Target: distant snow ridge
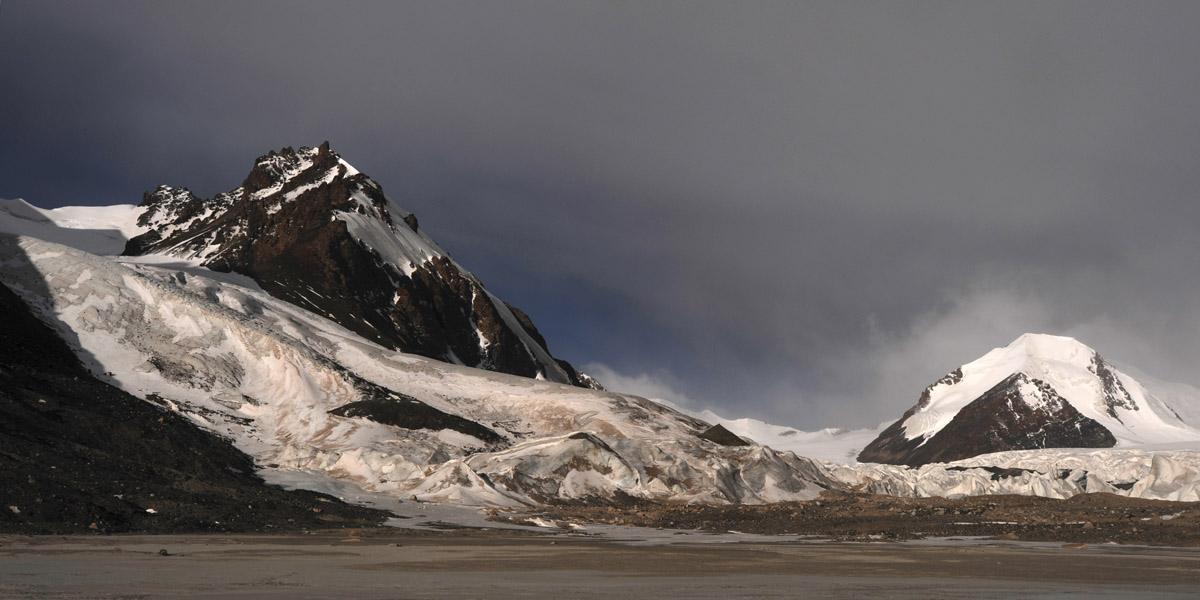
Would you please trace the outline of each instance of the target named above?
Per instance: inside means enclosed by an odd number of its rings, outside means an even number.
[[[190,417],[200,426],[227,437],[266,467],[314,472],[353,482],[367,489],[426,500],[504,507],[573,499],[630,497],[709,503],[752,503],[813,498],[835,484],[814,461],[755,445],[725,446],[700,438],[709,424],[644,399],[457,366],[384,348],[331,321],[255,289],[204,276],[204,269],[178,270],[170,266],[118,262],[45,241],[0,235],[0,278],[64,335],[83,360],[129,393]]]
[[[712,424],[722,426],[735,435],[778,450],[791,452],[809,458],[836,463],[855,463],[857,456],[865,446],[880,434],[886,423],[875,428],[853,429],[827,428],[815,431],[804,431],[751,418],[728,418],[708,409],[698,412],[692,411],[664,399],[650,398],[654,401]]]
[[[1196,413],[1195,406],[1175,406],[1151,394],[1141,383],[1112,366],[1094,350],[1072,338],[1026,333],[1006,347],[998,348],[948,374],[930,386],[913,407],[862,451],[859,461],[915,465],[956,460],[990,452],[1043,448],[1084,447],[1133,447],[1165,443],[1200,442],[1198,424],[1185,421],[1183,415]],[[1177,398],[1172,403],[1195,403]]]

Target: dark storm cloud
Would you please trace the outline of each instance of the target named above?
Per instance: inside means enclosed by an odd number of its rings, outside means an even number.
[[[0,11],[0,124],[0,196],[21,196],[41,205],[130,202],[156,183],[178,183],[207,194],[236,185],[251,158],[273,147],[333,141],[335,148],[421,217],[425,227],[504,297],[531,310],[558,353],[663,384],[705,406],[806,426],[874,423],[899,414],[929,380],[1028,329],[1077,335],[1109,355],[1164,377],[1199,383],[1200,268],[1196,260],[1200,179],[1200,38],[1193,31],[1200,9],[1195,3],[486,3],[61,3],[8,1]]]

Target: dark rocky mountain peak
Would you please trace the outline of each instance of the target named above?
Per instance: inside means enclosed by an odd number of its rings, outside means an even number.
[[[357,334],[388,347],[458,364],[585,387],[599,387],[593,380],[550,354],[545,340],[526,314],[496,297],[425,234],[414,215],[399,208],[386,197],[380,185],[342,159],[327,142],[317,147],[284,148],[259,157],[239,187],[207,199],[198,197],[185,188],[162,186],[144,195],[139,224],[151,230],[128,241],[126,255],[161,254],[187,260],[216,271],[241,273],[252,278],[268,293],[333,320]]]

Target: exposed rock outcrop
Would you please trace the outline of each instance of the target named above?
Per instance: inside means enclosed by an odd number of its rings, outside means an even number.
[[[733,433],[720,424],[716,424],[704,431],[699,437],[701,438],[723,446],[747,446],[752,445]]]

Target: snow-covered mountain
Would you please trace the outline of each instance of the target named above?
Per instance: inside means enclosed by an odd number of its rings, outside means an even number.
[[[1174,395],[1170,401],[1157,397],[1136,380],[1112,366],[1094,350],[1072,338],[1026,333],[1004,348],[998,348],[944,376],[925,390],[916,404],[862,451],[859,461],[911,465],[952,461],[992,452],[1046,448],[1085,448],[1128,447],[1200,441],[1200,424],[1183,417],[1196,414],[1200,399]]]
[[[34,238],[0,235],[0,279],[66,338],[87,365],[130,394],[187,416],[202,427],[229,439],[263,466],[314,472],[348,480],[371,490],[434,501],[510,506],[569,499],[635,497],[704,502],[759,502],[810,498],[835,485],[814,461],[747,442],[711,441],[711,425],[645,399],[458,366],[386,348],[330,320],[244,284],[222,281],[220,273],[102,257]]]
[[[272,295],[329,318],[368,339],[394,349],[468,366],[587,387],[600,384],[549,353],[547,342],[527,315],[489,292],[476,277],[456,262],[420,228],[416,216],[397,207],[385,196],[380,185],[345,161],[325,143],[318,148],[285,148],[259,157],[240,186],[205,200],[182,188],[163,185],[145,195],[140,206],[76,207],[42,210],[20,201],[9,201],[0,206],[0,230],[60,241],[93,253],[143,256],[247,276]]]

